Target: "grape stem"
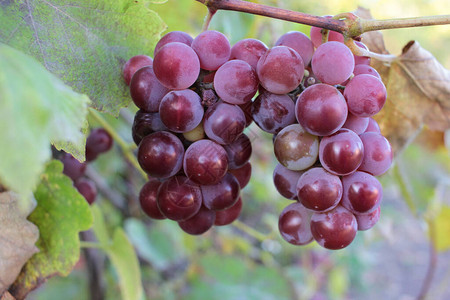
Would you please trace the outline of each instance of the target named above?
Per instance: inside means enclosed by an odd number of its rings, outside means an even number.
[[[268,237],[244,223],[238,220],[236,220],[231,224],[235,227],[244,232],[250,236],[261,242],[262,242],[268,239]]]

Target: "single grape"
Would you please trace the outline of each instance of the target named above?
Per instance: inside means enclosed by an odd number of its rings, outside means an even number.
[[[251,164],[252,163],[248,162],[241,167],[236,169],[232,169],[228,170],[229,172],[235,176],[239,183],[241,190],[249,183],[251,176],[252,171]]]
[[[229,42],[226,36],[220,32],[212,30],[208,30],[203,32],[196,37],[193,41],[191,47],[197,54],[199,58],[200,62],[200,67],[205,70],[216,70],[222,65],[227,62],[230,56],[231,52],[231,47]]]
[[[278,95],[265,91],[267,92],[260,93],[259,95],[252,104],[251,112],[253,120],[264,131],[275,134],[287,126],[295,123],[295,104],[289,96],[285,95]]]
[[[367,74],[376,77],[381,80],[381,77],[379,73],[372,67],[368,65],[364,64],[358,64],[360,65],[355,65],[355,67],[353,71],[353,73],[355,76],[363,74]]]
[[[200,122],[193,130],[189,131],[183,133],[183,136],[187,141],[194,142],[205,138],[205,134],[202,122]]]
[[[130,94],[133,101],[136,106],[146,112],[158,112],[160,101],[169,90],[159,82],[154,73],[153,66],[147,66],[138,70],[132,78],[130,84]]]
[[[151,176],[158,178],[168,178],[178,173],[182,167],[184,151],[183,145],[179,138],[173,134],[165,131],[159,131],[151,134],[143,138],[143,139],[139,145],[137,156],[138,161],[142,169]]]
[[[342,83],[349,78],[352,73],[355,64],[353,55],[350,49],[345,44],[338,42],[332,41],[323,44],[318,47],[312,56],[311,65],[314,75],[323,83],[333,85]]]
[[[328,171],[333,174],[342,176],[350,174],[356,171],[361,164],[364,154],[364,149],[362,141],[356,133],[348,129],[340,129],[339,131],[330,136],[324,137],[321,141],[319,147],[319,159],[323,167]]]
[[[231,49],[230,60],[235,59],[239,59],[245,61],[252,66],[253,69],[256,70],[257,64],[261,56],[265,54],[268,48],[264,43],[256,39],[244,39],[237,42]]]
[[[70,154],[64,152],[59,158],[63,164],[63,174],[67,175],[69,177],[74,181],[84,175],[86,168],[86,163],[82,162],[79,161]]]
[[[180,221],[178,223],[179,227],[185,232],[191,235],[200,235],[208,231],[214,224],[216,216],[216,212],[209,209],[203,206],[201,206],[200,210],[193,216],[186,220]]]
[[[275,42],[275,46],[287,46],[291,48],[297,52],[301,56],[303,60],[304,66],[308,66],[310,62],[313,55],[314,50],[314,46],[311,40],[304,33],[297,31],[291,31],[284,34]]]
[[[338,250],[347,247],[355,238],[357,230],[357,222],[355,217],[352,213],[342,206],[339,205],[332,210],[324,213],[315,212],[311,218],[311,231],[312,235],[319,245],[330,250]]]
[[[142,110],[138,110],[135,115],[132,127],[132,137],[136,145],[138,145],[144,137],[154,132],[168,130],[166,126],[162,122],[160,116],[158,112],[151,113],[147,113]]]
[[[367,129],[366,128],[365,132],[374,132],[381,133],[380,128],[376,120],[371,117],[369,117],[369,123]]]
[[[243,104],[249,102],[256,93],[258,86],[258,79],[256,73],[253,69],[247,62],[240,60],[231,60],[219,67],[214,77],[214,88],[218,96],[224,101],[231,104]]]
[[[363,231],[367,230],[371,228],[378,222],[380,216],[380,212],[381,210],[379,205],[378,208],[371,212],[372,213],[364,214],[359,214],[355,215],[357,222],[359,231]]]
[[[113,142],[113,138],[105,129],[101,128],[96,128],[91,131],[87,139],[85,148],[86,152],[86,161],[93,161],[100,154],[108,151],[112,148]]]
[[[74,183],[75,188],[77,189],[80,194],[84,197],[89,204],[91,204],[96,201],[95,200],[97,195],[97,189],[95,184],[92,180],[85,178],[78,178]]]
[[[138,55],[131,57],[124,65],[122,71],[123,69],[123,76],[125,81],[127,85],[130,85],[131,79],[135,72],[141,68],[147,66],[152,66],[154,60],[150,57],[145,55]]]
[[[240,192],[240,186],[238,180],[231,173],[227,173],[217,184],[209,185],[201,185],[201,189],[203,197],[203,203],[207,208],[215,211],[220,210],[226,209],[234,205],[238,199]]]
[[[218,183],[225,175],[227,171],[228,165],[227,153],[222,146],[210,140],[198,140],[188,147],[185,153],[183,162],[184,172],[190,179],[199,184],[206,185],[210,185]]]
[[[188,219],[195,215],[200,209],[202,202],[202,194],[199,186],[184,176],[174,176],[163,182],[158,190],[157,197],[157,204],[162,214],[169,219],[177,221],[180,221]]]
[[[320,136],[325,136],[330,135],[339,130],[346,121],[348,112],[345,99],[338,89],[330,85],[324,84],[314,84],[303,91],[298,98],[295,107],[295,112],[297,120],[303,127],[307,131],[312,134]]]
[[[297,196],[300,203],[307,208],[319,212],[323,212],[331,210],[338,205],[342,197],[343,189],[341,181],[339,177],[328,172],[324,168],[318,167],[307,170],[299,179],[296,186]]]
[[[177,90],[189,88],[197,79],[200,72],[200,64],[198,56],[193,49],[185,44],[177,42],[172,42],[161,47],[155,56],[153,64],[154,72],[157,78],[161,83],[163,85],[169,89],[173,89]]]
[[[355,63],[355,68],[357,64],[358,65],[370,65],[371,59],[370,57],[364,56],[360,56],[354,55]],[[355,44],[359,47],[366,50],[369,50],[367,46],[363,43],[358,41],[355,41]]]
[[[391,146],[388,140],[384,136],[379,133],[373,132],[367,132],[360,135],[362,141],[364,146],[364,154],[362,162],[359,168],[360,171],[364,171],[376,176],[384,174],[390,167],[392,163],[393,158],[393,154]]]
[[[171,91],[165,95],[160,104],[159,109],[161,120],[167,128],[174,132],[180,133],[192,130],[200,124],[203,118],[204,112],[200,97],[192,90],[187,89],[185,90]]]
[[[297,183],[303,172],[299,171],[293,171],[286,168],[282,164],[278,163],[273,172],[273,180],[275,187],[280,194],[285,198],[293,200],[297,200]]]
[[[236,169],[241,167],[249,161],[252,151],[252,146],[250,140],[246,134],[241,134],[237,139],[237,140],[230,144],[224,146],[225,151],[226,149],[229,164],[227,169]]]
[[[323,43],[322,38],[322,28],[312,26],[310,32],[310,34],[311,40],[315,48],[317,48]],[[328,34],[328,41],[335,41],[343,43],[344,42],[344,38],[342,34],[338,32],[332,31],[330,30]],[[332,18],[332,16],[328,15],[323,17],[327,18]]]
[[[358,117],[350,113],[349,112],[346,120],[342,127],[342,128],[346,128],[351,130],[355,132],[355,133],[359,135],[363,133],[367,128],[369,123],[369,118],[366,118]]]
[[[313,241],[313,239],[310,226],[311,214],[302,204],[296,202],[291,204],[284,208],[279,217],[278,226],[280,233],[284,240],[291,244],[296,245],[305,245]]]
[[[373,176],[364,172],[358,171],[342,178],[343,187],[343,191],[342,205],[355,214],[366,214],[375,210],[380,204],[383,192],[381,183]]]
[[[257,74],[261,84],[267,91],[276,94],[285,94],[297,88],[301,82],[304,75],[304,67],[303,60],[297,52],[291,48],[284,46],[276,46],[267,51],[259,60],[257,66]]]
[[[160,48],[169,43],[175,42],[179,42],[188,45],[186,46],[191,46],[193,39],[190,35],[184,32],[180,31],[171,31],[173,32],[169,32],[162,37],[161,38],[156,45],[154,51],[155,55],[159,50]]]
[[[228,225],[235,221],[239,216],[241,212],[242,208],[242,200],[240,196],[239,195],[238,199],[234,205],[226,209],[218,211],[216,211],[216,217],[214,223],[215,226],[221,226]]]
[[[345,88],[344,95],[347,101],[349,111],[353,114],[360,117],[369,117],[374,115],[380,111],[384,105],[387,98],[386,89],[381,80],[374,76],[366,74],[361,74],[352,78]]]
[[[220,144],[229,144],[235,141],[244,131],[246,123],[245,114],[239,107],[240,106],[229,104],[221,101],[209,107],[205,113],[203,127],[207,136],[212,140]]]
[[[312,135],[305,131],[301,125],[297,124],[293,124],[286,127],[277,134],[274,143],[274,153],[278,161],[285,167],[291,170],[296,171],[307,169],[317,161],[319,150],[319,140],[317,136]]]
[[[161,212],[157,204],[157,196],[158,190],[161,184],[161,182],[157,180],[152,178],[148,182],[144,184],[140,191],[139,195],[139,199],[140,205],[142,209],[146,215],[153,219],[161,220],[166,218]]]

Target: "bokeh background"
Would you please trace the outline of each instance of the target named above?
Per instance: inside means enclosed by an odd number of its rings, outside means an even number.
[[[372,230],[358,233],[354,242],[347,248],[337,251],[326,250],[315,244],[299,247],[290,245],[279,237],[277,226],[279,212],[291,202],[278,195],[272,183],[272,172],[276,164],[270,135],[264,133],[253,124],[246,133],[251,137],[253,145],[252,165],[253,171],[251,182],[243,191],[243,210],[238,224],[214,229],[199,237],[188,236],[182,232],[174,222],[149,220],[140,210],[136,196],[144,182],[134,169],[126,163],[118,147],[98,159],[89,170],[89,175],[104,187],[97,202],[106,217],[108,227],[123,226],[138,253],[146,299],[315,299],[392,299],[401,300],[418,299],[424,284],[430,284],[426,299],[450,299],[450,244],[450,134],[429,131],[425,127],[412,144],[396,157],[395,167],[380,178],[385,189],[380,222]],[[448,0],[345,0],[318,0],[314,1],[292,0],[260,0],[255,2],[316,15],[331,15],[355,10],[359,6],[368,8],[376,19],[401,18],[449,13]],[[233,44],[241,39],[249,37],[260,39],[270,47],[285,31],[297,30],[310,34],[308,26],[235,12],[221,11],[215,15],[209,28],[223,32]],[[450,25],[419,28],[388,30],[383,32],[387,49],[394,54],[400,54],[403,46],[410,40],[416,40],[436,57],[445,68],[450,68]],[[157,12],[167,25],[167,31],[181,30],[195,36],[200,32],[207,8],[194,0],[169,0],[164,3],[149,4],[149,8]],[[54,277],[31,295],[30,299],[77,299],[89,299],[89,264],[83,257],[74,271],[66,278]],[[120,299],[117,275],[108,260],[99,251],[96,258],[105,267],[100,277],[109,299]],[[131,142],[131,124],[135,108],[131,107],[122,111],[119,119],[107,117],[122,137]],[[147,55],[153,56],[153,49],[148,49]],[[94,120],[90,120],[92,127],[98,126]]]

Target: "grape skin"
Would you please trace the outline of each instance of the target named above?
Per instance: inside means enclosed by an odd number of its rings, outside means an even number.
[[[365,172],[358,171],[348,176],[344,176],[342,179],[344,193],[342,199],[342,205],[355,214],[367,214],[372,212],[379,206],[382,199],[383,192],[381,184],[375,177]]]
[[[379,205],[378,208],[373,211],[373,212],[366,214],[359,214],[355,215],[358,225],[358,231],[363,231],[367,230],[371,228],[378,222],[380,215],[381,209]]]
[[[189,46],[191,46],[193,39],[190,35],[184,32],[180,31],[171,31],[173,32],[169,32],[162,37],[161,38],[156,45],[154,51],[155,55],[158,52],[160,48],[169,43],[176,42],[184,43],[185,44]]]
[[[153,178],[148,181],[148,182],[144,184],[140,191],[139,196],[139,200],[141,208],[145,213],[148,216],[153,219],[159,220],[166,219],[166,218],[161,212],[158,206],[157,201],[157,193],[160,186],[161,182]]]
[[[284,208],[279,217],[278,226],[280,233],[284,240],[291,244],[296,245],[305,245],[312,242],[313,238],[310,227],[311,214],[304,206],[297,202],[291,204]]]
[[[282,164],[278,163],[273,172],[273,181],[276,188],[279,193],[284,197],[288,199],[294,200],[298,200],[297,193],[297,183],[303,172],[299,171],[293,171],[286,168]]]
[[[268,48],[264,43],[256,39],[244,39],[239,41],[234,45],[233,45],[231,49],[230,60],[235,59],[239,59],[245,61],[252,66],[253,69],[256,70],[259,59],[263,55],[267,52]]]
[[[216,70],[222,65],[229,60],[231,52],[231,47],[229,42],[226,36],[220,32],[212,30],[208,30],[203,32],[196,37],[193,41],[191,46],[193,50],[197,53],[200,63],[200,67],[205,70],[209,70],[211,71]]]
[[[380,80],[374,76],[365,74],[354,76],[347,85],[344,91],[344,96],[347,101],[349,111],[353,114],[360,117],[370,117],[376,114],[381,110],[385,103],[387,95],[385,87],[381,80]]]
[[[167,130],[167,128],[162,122],[160,116],[158,112],[151,113],[147,113],[142,110],[138,110],[135,115],[132,127],[132,137],[134,142],[138,146],[142,139],[146,136],[152,133],[159,131]]]
[[[342,128],[346,128],[351,130],[355,132],[355,133],[359,135],[363,133],[364,133],[368,126],[369,122],[369,118],[366,118],[358,117],[350,113],[349,112],[346,121],[342,127]]]
[[[78,178],[74,183],[75,188],[76,188],[81,195],[86,199],[86,201],[90,204],[94,203],[97,195],[97,188],[95,184],[92,180],[85,178]]]
[[[242,199],[239,195],[238,199],[234,205],[226,209],[218,211],[216,211],[216,217],[214,223],[215,226],[222,226],[230,224],[236,220],[239,216],[241,212],[242,208]]]
[[[241,189],[243,189],[249,182],[251,177],[252,169],[251,164],[252,163],[248,162],[241,167],[237,169],[232,169],[228,170],[229,172],[235,176],[239,183]]]
[[[388,140],[382,135],[378,133],[374,132],[367,132],[360,135],[362,141],[364,146],[364,155],[363,160],[359,168],[359,170],[367,172],[375,176],[383,175],[390,167],[392,163],[393,158],[393,154],[391,146]]]
[[[135,72],[141,68],[147,66],[151,66],[153,63],[153,59],[150,57],[146,55],[137,55],[132,57],[124,64],[123,69],[123,76],[126,84],[130,86],[131,79]]]
[[[226,150],[229,164],[228,167],[230,169],[236,169],[241,167],[248,162],[251,156],[252,150],[252,146],[250,140],[246,134],[241,134],[236,141],[228,145],[224,145],[224,149]]]
[[[314,50],[314,46],[311,40],[304,33],[297,31],[291,31],[284,34],[275,42],[275,46],[287,46],[291,48],[297,52],[301,56],[303,60],[304,66],[308,66],[312,58]]]
[[[215,210],[221,210],[229,208],[235,204],[238,199],[240,192],[240,186],[238,180],[230,173],[226,173],[224,177],[216,184],[212,185],[202,185],[201,189],[203,197],[203,203],[208,209]]]
[[[216,217],[216,212],[209,209],[203,206],[201,206],[199,211],[193,216],[186,220],[178,222],[179,227],[185,232],[191,235],[200,235],[208,231],[214,224]]]
[[[310,34],[311,40],[315,48],[317,48],[323,43],[322,40],[322,35],[321,31],[324,30],[321,28],[312,26],[310,30]],[[343,43],[344,42],[344,38],[342,34],[341,33],[330,30],[328,34],[328,41],[335,41]],[[332,18],[332,16],[326,14],[325,18]]]

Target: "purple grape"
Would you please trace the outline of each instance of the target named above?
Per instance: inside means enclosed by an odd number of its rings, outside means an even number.
[[[342,176],[350,174],[356,171],[361,164],[364,154],[364,149],[362,141],[356,133],[348,129],[340,129],[339,131],[330,136],[324,137],[321,141],[319,147],[319,159],[323,167],[328,171],[333,174]]]
[[[209,140],[200,140],[195,142],[186,150],[183,162],[184,172],[190,179],[199,184],[206,185],[210,185],[218,183],[225,175],[227,171],[228,165],[227,153],[226,152],[221,145]]]
[[[355,133],[359,135],[363,133],[366,130],[369,123],[369,118],[366,118],[358,117],[350,113],[349,112],[346,120],[342,127],[342,128],[346,128],[351,130],[355,132]]]
[[[97,195],[97,189],[95,184],[92,180],[85,178],[78,178],[74,183],[75,188],[77,189],[80,194],[84,197],[89,204],[91,204],[96,201],[95,200]]]
[[[245,127],[246,127],[250,126],[253,121],[253,119],[251,113],[252,107],[254,102],[250,101],[246,103],[241,105],[238,105],[244,113],[246,119],[246,123]]]
[[[235,204],[238,199],[240,192],[240,186],[238,180],[231,173],[227,173],[217,184],[209,185],[201,185],[201,189],[203,197],[203,204],[209,209],[216,211],[225,209],[229,208]]]
[[[368,65],[364,64],[358,64],[360,65],[355,65],[355,67],[353,71],[353,73],[355,76],[363,74],[367,74],[376,77],[381,80],[381,77],[377,71],[372,67]]]
[[[144,137],[139,146],[137,156],[138,161],[142,169],[152,177],[161,178],[168,178],[178,173],[181,169],[183,161],[184,149],[183,145],[179,138],[173,134],[165,131],[159,131],[161,132],[156,132]]]
[[[158,112],[160,101],[169,90],[159,82],[159,81],[156,77],[152,66],[148,66],[142,68],[138,70],[132,78],[130,84],[130,93],[133,101],[136,106],[143,110],[147,112]]]
[[[357,222],[359,231],[363,231],[367,230],[371,228],[378,222],[380,216],[380,212],[381,210],[379,205],[378,208],[371,212],[372,213],[365,214],[361,214],[355,215]]]
[[[179,227],[185,232],[191,235],[200,235],[208,231],[214,224],[216,216],[216,212],[209,209],[203,206],[201,206],[200,210],[193,216],[186,220],[178,222]]]
[[[145,55],[138,55],[130,58],[124,65],[122,71],[123,69],[123,76],[125,81],[127,85],[130,85],[131,80],[136,71],[143,67],[148,66],[152,66],[154,60],[150,57]]]
[[[350,49],[345,44],[338,42],[333,41],[322,44],[318,47],[312,56],[311,65],[314,75],[323,83],[333,85],[342,83],[350,77],[354,68],[354,57]]]
[[[369,118],[369,122],[367,127],[365,131],[366,132],[374,132],[381,133],[380,128],[377,122],[377,121],[370,117]]]
[[[146,215],[153,219],[161,220],[166,218],[161,212],[158,206],[157,201],[157,196],[158,190],[161,184],[161,182],[155,179],[151,179],[146,183],[144,184],[140,191],[139,195],[139,199],[140,205],[142,209]]]
[[[235,176],[239,183],[241,190],[249,183],[251,177],[252,169],[251,164],[252,163],[248,162],[241,167],[237,169],[231,169],[227,171]]]
[[[200,67],[205,70],[216,70],[222,65],[229,60],[231,52],[231,47],[229,42],[226,36],[220,32],[212,30],[208,30],[203,32],[196,37],[193,41],[191,46],[197,54],[199,58],[200,62]]]
[[[203,118],[204,112],[200,97],[193,90],[185,89],[187,90],[172,91],[166,94],[160,103],[159,110],[161,120],[171,131],[179,133],[190,131],[197,127],[201,122]]]
[[[136,145],[138,145],[144,137],[152,133],[159,131],[168,130],[166,126],[162,122],[160,116],[158,112],[151,113],[147,113],[142,110],[136,112],[132,127],[132,137]]]
[[[324,168],[318,167],[307,170],[299,179],[296,187],[298,200],[305,207],[314,211],[321,212],[329,211],[338,205],[342,197],[343,189],[341,181],[339,177],[327,172]]]
[[[370,57],[364,56],[358,56],[354,55],[355,63],[355,68],[357,64],[358,65],[370,65],[371,59]],[[355,41],[355,44],[359,47],[366,50],[369,50],[367,46],[363,43],[361,42]]]
[[[273,180],[275,187],[280,194],[285,198],[293,200],[297,200],[297,183],[303,172],[299,171],[293,171],[288,169],[279,163],[278,163],[273,172]]]
[[[259,95],[252,104],[251,113],[254,121],[264,131],[275,134],[287,126],[296,122],[295,113],[295,104],[289,96],[285,95],[278,95],[266,91]]]
[[[296,31],[292,31],[282,35],[275,43],[275,46],[287,46],[291,48],[297,52],[301,56],[303,60],[304,66],[308,66],[310,62],[313,55],[314,50],[314,46],[311,40],[304,33]]]
[[[321,28],[312,26],[310,32],[310,34],[311,40],[315,48],[317,48],[323,43],[322,40],[322,35],[321,31],[324,30]],[[328,41],[335,41],[343,43],[344,42],[344,38],[342,34],[338,32],[332,31],[330,29],[328,36]],[[332,18],[332,16],[326,15],[328,16],[323,16],[326,18]]]
[[[101,128],[96,128],[91,131],[87,139],[85,148],[86,152],[86,161],[91,161],[95,160],[98,155],[105,152],[109,151],[112,147],[113,143],[113,138],[105,129]]]
[[[357,230],[357,222],[355,217],[352,213],[342,206],[339,205],[332,210],[324,213],[315,212],[311,218],[311,233],[318,244],[325,248],[332,250],[338,250],[347,247],[355,238]]]
[[[180,31],[171,31],[173,32],[169,32],[162,37],[161,38],[156,45],[154,51],[155,55],[159,50],[160,48],[169,43],[175,42],[179,42],[188,45],[186,46],[191,46],[193,39],[190,35],[184,32]]]
[[[375,210],[380,204],[383,195],[382,186],[376,178],[368,173],[358,171],[342,178],[343,187],[343,191],[342,205],[355,214],[366,214]]]
[[[232,104],[243,104],[249,102],[256,93],[258,86],[258,79],[256,73],[253,69],[247,62],[240,60],[231,60],[222,65],[216,72],[214,79],[214,87],[217,94],[223,101]]]
[[[296,171],[307,169],[317,161],[319,150],[319,142],[318,137],[310,134],[303,129],[301,125],[297,124],[293,124],[286,127],[277,134],[274,143],[274,153],[278,161],[285,167],[291,170]]]
[[[276,94],[284,94],[293,90],[299,86],[304,75],[304,67],[303,60],[299,54],[294,50],[285,46],[276,46],[267,51],[259,60],[257,66],[257,74],[261,84],[267,91]]]
[[[198,56],[193,49],[185,44],[177,42],[172,42],[161,47],[154,57],[153,68],[154,66],[154,72],[158,80],[167,88],[177,90],[189,88],[197,79],[200,72],[200,64]]]
[[[309,133],[320,136],[325,136],[330,135],[339,130],[346,121],[348,112],[345,99],[338,89],[332,86],[325,84],[315,84],[305,89],[299,96],[295,106],[295,112],[297,120]]]
[[[366,74],[361,74],[352,78],[345,88],[344,95],[347,101],[349,111],[353,114],[360,117],[369,117],[374,115],[380,111],[384,105],[387,98],[386,89],[381,80],[374,76]]]
[[[291,244],[296,245],[305,245],[313,241],[313,239],[310,227],[311,214],[304,206],[297,202],[291,204],[284,208],[279,217],[278,226],[280,233],[284,240]]]
[[[226,150],[228,159],[228,169],[236,169],[241,167],[249,161],[252,151],[252,147],[251,142],[247,135],[241,134],[236,141],[228,145],[224,145],[224,149]]]
[[[384,136],[379,133],[373,132],[367,132],[360,135],[362,141],[364,146],[364,154],[362,162],[358,170],[367,172],[375,176],[381,175],[385,173],[390,167],[392,163],[393,158],[393,154],[391,146],[388,140]]]
[[[63,174],[64,174],[69,177],[74,181],[84,175],[86,168],[86,163],[82,162],[79,161],[70,154],[64,152],[59,159],[60,159],[63,164]]]
[[[216,217],[214,223],[215,226],[221,226],[228,225],[235,221],[239,216],[241,212],[242,208],[242,200],[240,196],[239,195],[238,199],[234,205],[226,209],[220,211],[216,211]]]
[[[244,131],[246,123],[245,115],[239,106],[230,104],[221,101],[207,108],[204,120],[203,127],[207,136],[212,140],[220,144],[229,144],[235,141]]]
[[[263,55],[267,52],[268,48],[264,43],[256,39],[243,39],[236,43],[231,49],[230,60],[235,59],[239,59],[245,61],[252,66],[253,69],[256,70],[259,59]]]
[[[157,204],[162,214],[169,219],[176,221],[180,221],[188,219],[195,215],[200,209],[202,202],[202,196],[200,187],[184,176],[174,176],[163,182],[158,190],[157,197]]]

